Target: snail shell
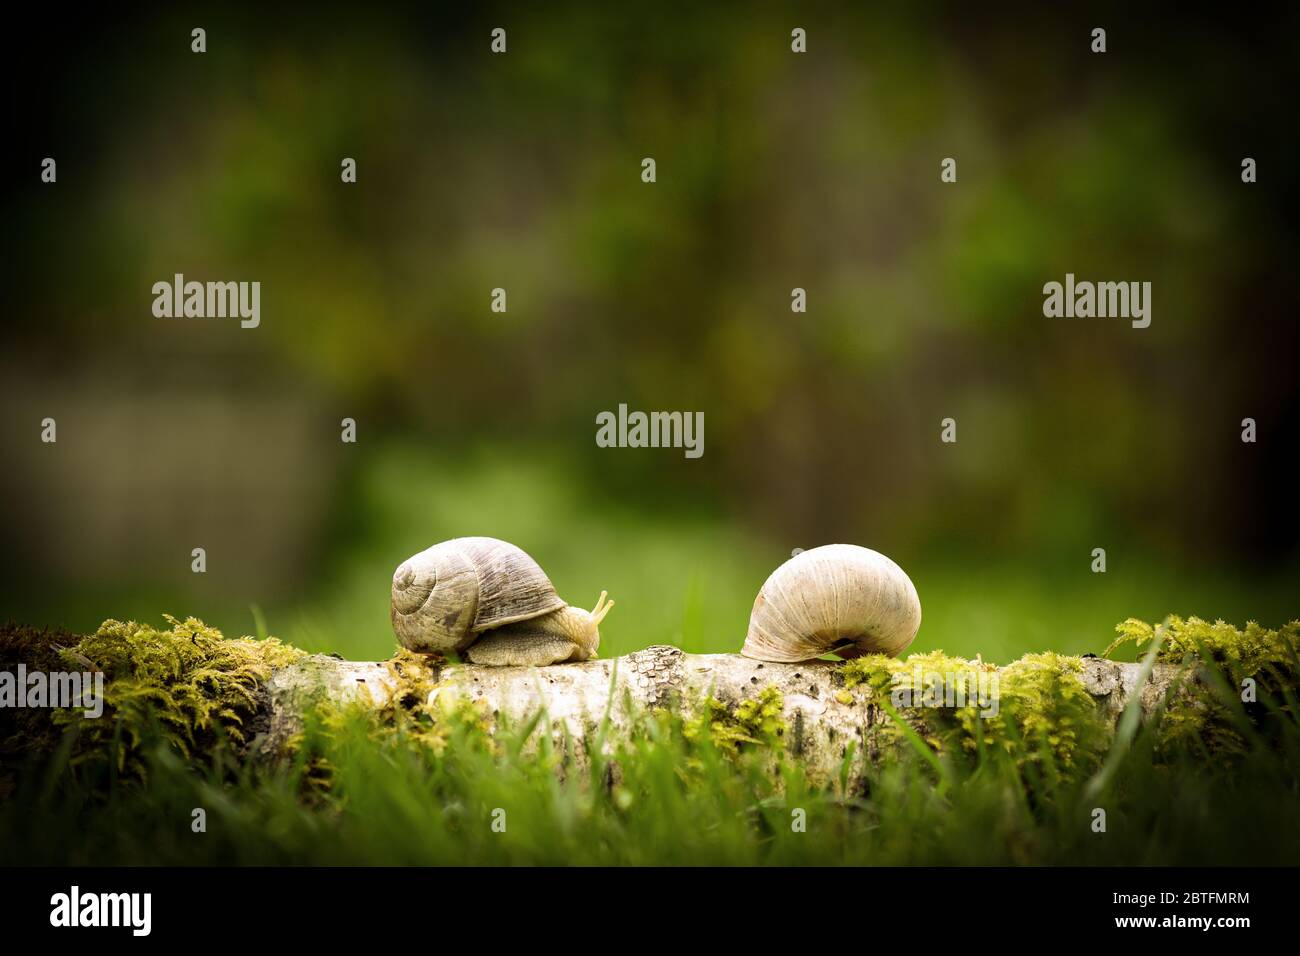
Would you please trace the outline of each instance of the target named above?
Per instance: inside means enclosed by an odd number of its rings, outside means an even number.
[[[832,544],[801,552],[777,568],[765,582],[754,603],[742,655],[770,662],[799,662],[831,653],[847,658],[878,652],[894,657],[912,642],[920,626],[921,606],[913,583],[896,563],[876,551],[854,545]]]
[[[463,537],[442,542],[404,561],[393,574],[390,615],[394,631],[404,647],[420,652],[459,652],[475,641],[482,631],[545,615],[567,607],[539,565],[525,551],[507,542],[489,537]]]

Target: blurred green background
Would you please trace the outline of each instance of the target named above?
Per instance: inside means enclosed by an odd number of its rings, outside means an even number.
[[[37,21],[7,66],[16,127],[7,208],[0,522],[8,555],[0,613],[86,631],[103,619],[193,613],[232,633],[270,632],[310,649],[369,659],[389,654],[388,579],[402,558],[462,533],[503,536],[531,552],[567,600],[587,607],[606,588],[618,603],[602,630],[609,655],[667,641],[694,651],[738,650],[758,586],[793,549],[846,540],[887,552],[913,576],[925,613],[915,646],[1004,661],[1028,650],[1101,651],[1119,619],[1179,613],[1276,624],[1297,615],[1295,227],[1293,30],[1186,12],[1178,20],[1107,9],[1081,17],[924,4],[905,11],[672,4],[641,12],[589,6],[364,9],[330,5],[280,11],[115,12],[92,22]],[[1153,324],[1043,318],[1041,286],[1070,272],[1082,279],[1151,281]],[[151,285],[180,271],[189,279],[262,282],[262,325],[153,317]],[[704,454],[596,447],[596,414],[619,407],[704,412]],[[1089,53],[1091,27],[1108,28],[1108,53]],[[58,159],[57,185],[38,182],[43,157]],[[1259,183],[1240,182],[1241,157],[1259,161]],[[492,56],[488,33],[505,27],[509,52]],[[208,573],[190,573],[191,548],[207,548]],[[357,419],[358,443],[339,442],[341,418]],[[957,444],[939,442],[942,418],[958,420]],[[192,27],[206,28],[208,53],[190,53]],[[808,54],[790,53],[792,28],[807,30]],[[340,183],[342,158],[357,159],[358,183]],[[57,419],[58,443],[39,441],[44,416]],[[808,313],[790,312],[792,288],[807,289]],[[942,158],[957,159],[958,182],[940,183]],[[1259,442],[1240,442],[1245,416],[1257,419]],[[1090,572],[1094,547],[1107,549],[1108,573]],[[508,312],[490,311],[494,287],[507,289]],[[656,158],[658,182],[640,182],[645,156]]]

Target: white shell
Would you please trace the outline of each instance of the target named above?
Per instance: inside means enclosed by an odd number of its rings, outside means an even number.
[[[803,551],[777,568],[764,584],[755,601],[742,655],[771,662],[799,662],[831,653],[850,658],[874,652],[895,656],[911,643],[920,627],[921,611],[918,595],[910,579],[895,562],[875,551],[854,545],[834,544]]]
[[[483,631],[517,621],[538,617],[566,607],[540,566],[525,551],[503,540],[486,537],[465,537],[442,542],[404,561],[395,571],[392,584],[390,616],[394,632],[404,647],[421,652],[450,652],[464,650]]]

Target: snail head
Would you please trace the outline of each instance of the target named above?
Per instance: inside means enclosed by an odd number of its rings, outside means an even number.
[[[612,600],[607,600],[607,591],[602,591],[595,605],[590,612],[575,608],[570,609],[576,619],[574,639],[582,654],[582,659],[591,659],[596,657],[600,641],[598,626],[615,604]]]

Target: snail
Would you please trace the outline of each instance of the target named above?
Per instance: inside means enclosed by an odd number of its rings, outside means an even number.
[[[456,652],[476,664],[542,666],[562,662],[587,660],[596,656],[600,638],[598,626],[614,604],[603,591],[591,612],[570,606],[559,597],[543,570],[525,551],[507,542],[489,537],[465,537],[445,541],[407,559],[395,571],[392,583],[390,616],[394,632],[403,646],[414,651],[428,653]]]
[[[801,552],[778,567],[766,580],[755,601],[741,655],[768,662],[800,662],[831,653],[846,659],[879,652],[894,657],[912,642],[920,626],[921,608],[915,586],[899,566],[881,553],[855,545],[831,544]]]

